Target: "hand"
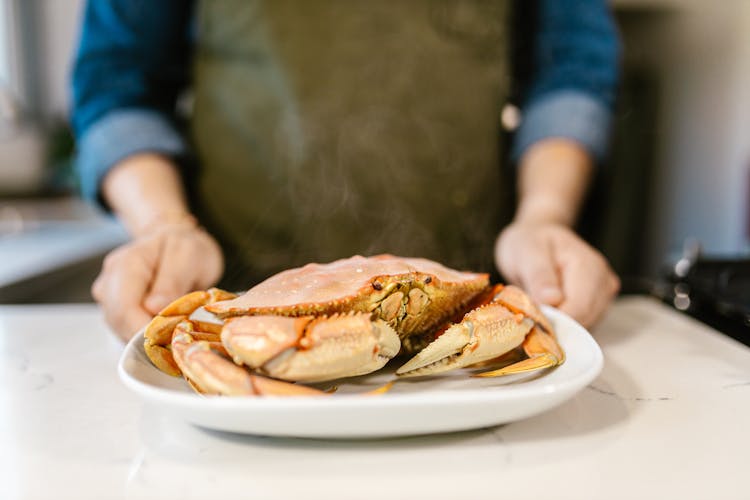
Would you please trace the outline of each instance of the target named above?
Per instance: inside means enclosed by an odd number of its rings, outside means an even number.
[[[504,229],[498,237],[495,247],[495,261],[500,272],[510,281],[524,288],[536,301],[557,307],[587,327],[592,327],[602,315],[619,290],[620,282],[603,256],[585,242],[568,227],[562,224],[546,222],[515,222]]]
[[[92,286],[92,295],[103,309],[106,320],[120,338],[127,341],[159,311],[177,297],[194,290],[207,288],[216,283],[222,274],[224,265],[221,249],[213,237],[195,225],[187,227],[164,227],[136,238],[131,242],[114,250],[105,258],[102,270]]]

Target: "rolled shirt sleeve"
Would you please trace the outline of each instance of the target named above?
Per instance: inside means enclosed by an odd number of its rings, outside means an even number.
[[[541,140],[554,137],[571,139],[579,143],[599,162],[606,155],[618,82],[621,45],[613,17],[605,0],[538,0],[533,41],[533,69],[531,79],[521,101],[522,105],[521,122],[514,138],[512,157],[517,161],[530,146]]]
[[[172,124],[162,113],[143,109],[123,109],[110,112],[92,124],[78,140],[78,153],[77,164],[81,180],[81,192],[86,199],[96,200],[99,193],[99,184],[110,168],[129,156],[142,152],[157,153],[172,157],[180,157],[186,155],[187,149],[185,141]]]
[[[563,138],[573,140],[590,152],[595,159],[602,160],[606,154],[611,126],[611,111],[604,103],[587,93],[575,90],[565,89],[548,93],[530,102],[523,113],[522,119],[514,140],[512,155],[517,161],[526,149],[538,141],[550,138]]]
[[[178,157],[186,154],[186,144],[177,127],[176,108],[179,95],[189,84],[190,61],[192,56],[191,25],[193,2],[186,0],[160,0],[157,5],[151,0],[88,0],[84,13],[80,41],[72,72],[73,107],[71,117],[78,148],[76,162],[83,197],[97,201],[101,181],[109,169],[128,156],[141,152],[151,152]]]

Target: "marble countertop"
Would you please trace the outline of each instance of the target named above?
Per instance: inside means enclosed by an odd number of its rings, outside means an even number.
[[[750,349],[648,298],[629,297],[618,300],[594,333],[605,354],[605,368],[597,380],[564,405],[536,417],[495,428],[451,434],[368,441],[336,441],[266,438],[213,432],[191,426],[141,402],[118,381],[116,366],[123,346],[109,333],[97,308],[91,305],[41,306],[0,306],[0,499],[191,499],[233,497],[264,499],[281,498],[344,499],[385,498],[568,498],[749,498],[746,482],[750,431]]]

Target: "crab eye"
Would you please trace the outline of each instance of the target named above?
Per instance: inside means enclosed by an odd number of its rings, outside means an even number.
[[[424,281],[425,284],[430,284],[432,280],[432,278],[431,276],[427,276]]]
[[[379,281],[373,281],[372,285],[374,289],[379,291],[382,290],[383,286]]]

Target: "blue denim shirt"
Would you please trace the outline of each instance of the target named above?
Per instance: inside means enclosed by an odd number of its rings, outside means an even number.
[[[89,0],[84,16],[81,40],[73,71],[73,125],[78,143],[78,167],[84,197],[97,198],[100,181],[111,167],[128,156],[140,152],[155,152],[178,158],[186,153],[188,146],[176,127],[175,110],[179,94],[189,85],[193,2],[185,0],[160,0],[157,5],[151,0]],[[514,137],[513,157],[518,159],[529,146],[542,139],[553,137],[569,138],[580,143],[598,160],[605,155],[618,76],[619,39],[605,0],[538,0],[533,46],[531,79],[522,96],[522,122]]]

